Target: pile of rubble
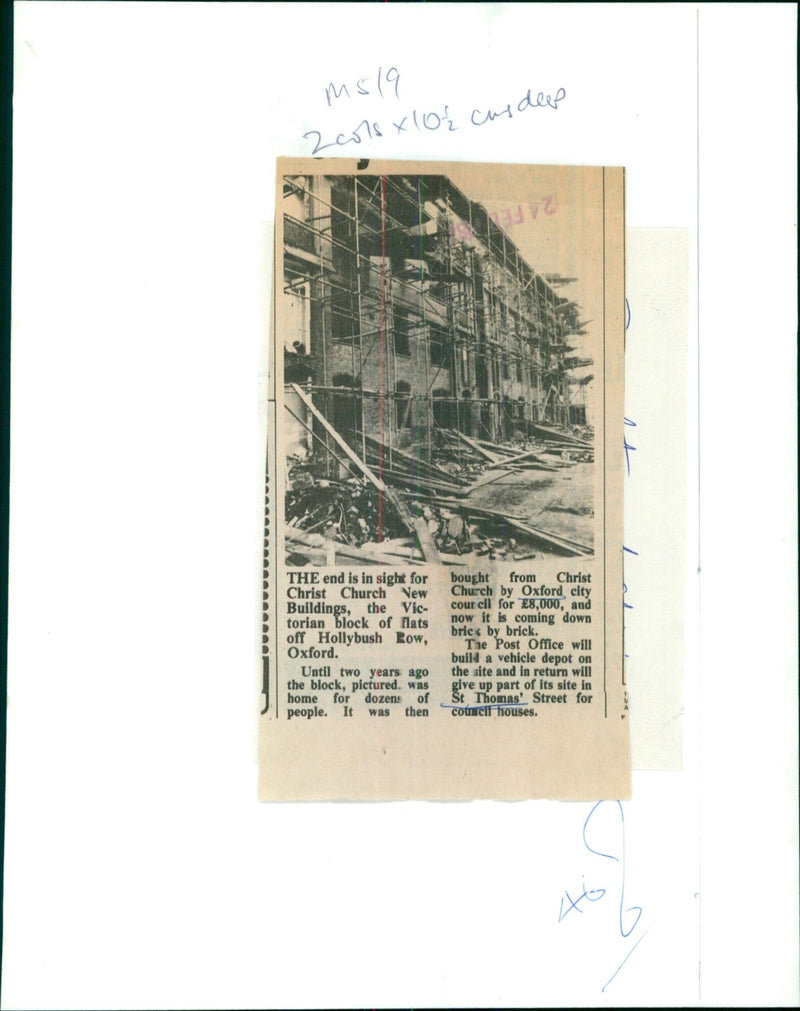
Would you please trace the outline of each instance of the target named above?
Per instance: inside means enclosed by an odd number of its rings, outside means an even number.
[[[473,489],[513,473],[514,468],[497,461],[525,456],[525,463],[548,470],[558,467],[537,463],[538,451],[496,446],[488,451],[495,459],[446,461],[448,469],[385,446],[374,472],[363,462],[360,467],[369,475],[338,480],[319,476],[326,464],[320,456],[290,461],[284,527],[290,564],[422,564],[429,561],[450,565],[467,565],[476,560],[522,560],[550,555],[589,555],[590,548],[536,527],[526,520],[474,504],[469,497]],[[374,445],[366,455],[371,461],[376,452]]]
[[[319,533],[326,539],[358,547],[365,543],[405,535],[408,531],[400,518],[396,516],[391,503],[382,498],[379,491],[368,482],[355,478],[343,481],[315,478],[308,463],[301,463],[289,469],[290,488],[286,494],[285,521],[287,525],[311,533]]]
[[[465,518],[462,511],[456,511],[438,506],[434,503],[424,504],[417,501],[411,504],[412,512],[418,513],[427,525],[441,555],[486,557],[490,560],[507,557],[513,558],[518,545],[517,540],[497,530],[491,531],[485,528],[485,524]],[[496,535],[490,536],[493,531]]]
[[[316,440],[324,447],[325,459],[289,460],[284,533],[291,564],[355,564],[406,564],[410,563],[461,564],[478,557],[519,559],[535,557],[537,552],[584,556],[592,553],[589,547],[534,526],[524,519],[476,505],[469,497],[475,489],[522,470],[554,471],[575,465],[574,455],[593,460],[593,444],[571,432],[532,424],[532,440],[525,445],[502,445],[469,437],[456,430],[438,429],[436,446],[430,460],[382,442],[362,432],[359,439],[361,453],[345,441],[296,383],[292,387],[330,441]],[[333,480],[320,476],[332,458],[352,475],[345,480]]]

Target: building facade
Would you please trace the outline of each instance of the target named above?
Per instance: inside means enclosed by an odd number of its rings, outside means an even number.
[[[283,181],[283,311],[278,314],[278,346],[283,348],[284,384],[298,383],[311,392],[315,405],[342,436],[355,444],[365,434],[389,446],[432,448],[438,431],[457,430],[468,436],[499,443],[530,433],[532,424],[586,424],[585,383],[576,372],[592,363],[580,354],[578,306],[554,290],[559,279],[546,280],[528,264],[512,240],[479,203],[470,200],[443,175],[286,176]]]

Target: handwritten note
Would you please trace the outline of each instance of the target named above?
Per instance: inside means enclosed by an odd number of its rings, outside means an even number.
[[[621,434],[625,465],[625,538],[623,602],[625,637],[625,684],[630,706],[633,769],[676,769],[681,767],[682,667],[683,623],[686,360],[688,297],[687,234],[681,229],[627,229],[626,234],[626,411]]]
[[[535,86],[523,87],[500,104],[458,105],[449,100],[434,101],[422,108],[407,108],[402,105],[401,73],[397,66],[379,67],[368,75],[346,80],[330,81],[320,89],[324,109],[334,109],[343,117],[334,129],[316,128],[305,131],[302,136],[309,143],[311,156],[388,136],[399,136],[407,133],[438,134],[481,128],[496,122],[509,122],[538,109],[545,114],[555,114],[566,97],[566,89],[562,86],[552,90],[536,90]],[[376,98],[382,103],[386,102],[386,114],[374,119],[371,114],[359,119],[359,105],[368,97]]]
[[[642,923],[644,908],[630,901],[626,893],[626,844],[625,811],[623,804],[618,801],[608,802],[600,801],[592,807],[583,824],[582,836],[585,852],[589,855],[580,875],[580,886],[571,885],[564,889],[559,905],[558,922],[562,923],[569,915],[589,913],[596,926],[608,930],[609,918],[593,911],[595,904],[602,903],[602,908],[613,907],[612,933],[619,938],[621,959],[600,988],[603,993],[617,976],[647,933]]]
[[[635,609],[629,594],[630,567],[631,555],[634,559],[639,557],[639,551],[625,545],[623,549],[623,572],[624,576],[623,589],[623,623],[626,636],[626,643],[630,642],[628,635],[630,624],[630,618],[627,612]],[[629,441],[627,429],[637,427],[636,422],[625,416],[623,431],[623,447],[625,455],[627,479],[631,477],[631,455],[638,448]],[[629,650],[631,646],[627,645],[623,660],[624,667],[623,682],[626,686],[625,699],[625,705],[626,713],[629,708],[629,696],[627,686],[627,671],[628,661],[631,657]],[[630,305],[626,298],[626,331],[630,324]]]

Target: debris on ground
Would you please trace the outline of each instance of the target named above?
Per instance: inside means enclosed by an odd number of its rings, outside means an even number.
[[[387,538],[408,534],[404,524],[396,517],[389,501],[381,496],[379,491],[366,481],[354,478],[342,482],[315,478],[304,465],[302,470],[296,467],[289,472],[291,488],[286,494],[285,523],[310,533],[318,531],[324,538],[355,546],[361,546],[364,542],[377,540],[380,531]]]
[[[336,442],[348,455],[318,447],[309,456],[288,458],[285,518],[286,547],[290,564],[420,564],[433,561],[449,565],[467,565],[477,560],[520,560],[553,555],[588,555],[592,548],[537,527],[522,518],[474,504],[469,497],[475,489],[522,471],[556,472],[594,459],[591,429],[563,430],[541,425],[531,425],[531,437],[504,444],[473,438],[454,430],[437,429],[429,451],[396,448],[363,433],[355,447],[346,447],[337,432]],[[578,512],[575,508],[556,501],[549,511]],[[331,458],[338,464],[336,480],[329,476]]]

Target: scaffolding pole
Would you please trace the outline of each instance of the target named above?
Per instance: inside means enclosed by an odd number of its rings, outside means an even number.
[[[459,430],[481,429],[494,441],[546,416],[550,404],[555,417],[570,409],[556,406],[568,398],[569,387],[563,365],[565,323],[563,301],[521,255],[518,247],[481,206],[467,199],[443,177],[352,176],[351,203],[346,176],[286,177],[284,193],[302,198],[304,222],[286,213],[295,230],[287,246],[286,285],[309,303],[313,363],[321,367],[315,386],[330,390],[337,362],[346,365],[337,349],[349,344],[350,378],[346,381],[354,439],[361,432],[360,449],[365,455],[365,371],[376,344],[380,342],[378,429],[390,452],[413,409],[425,429],[424,443],[429,461],[433,456],[437,414]],[[423,394],[398,389],[398,303],[409,320],[403,331],[414,367],[408,377]],[[543,399],[542,370],[554,366],[558,366]],[[461,397],[472,385],[473,377],[487,397]],[[450,396],[432,388],[446,372]],[[468,242],[455,239],[460,220],[468,229]],[[327,392],[322,399],[335,407],[337,393]],[[441,350],[435,364],[431,356],[434,339]],[[405,270],[395,265],[395,256],[409,261]],[[429,199],[440,209],[436,213],[425,205]],[[296,291],[309,281],[308,294]],[[427,230],[426,214],[435,227]]]

